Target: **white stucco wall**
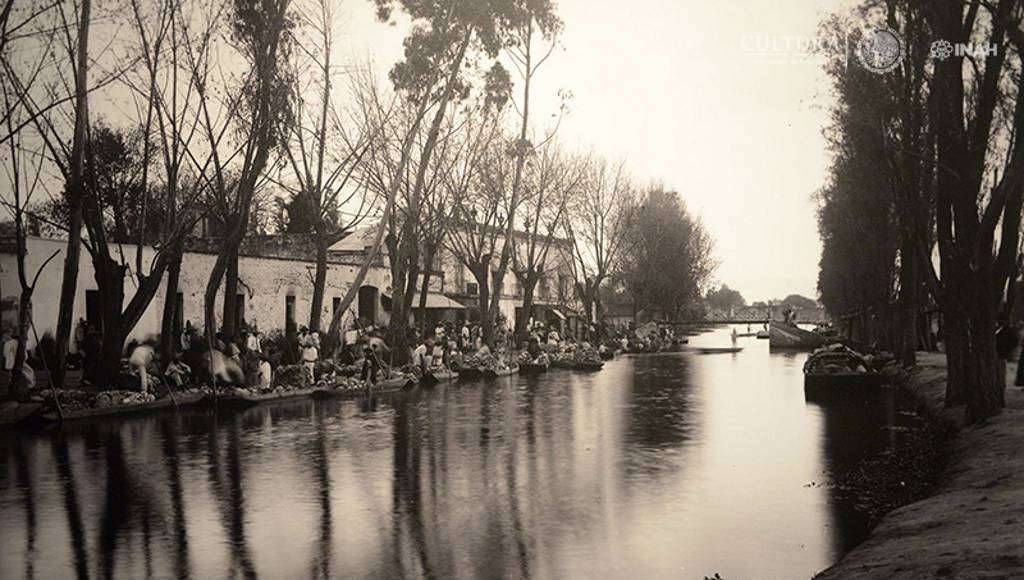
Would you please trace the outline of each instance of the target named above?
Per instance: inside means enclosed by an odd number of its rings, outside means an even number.
[[[312,295],[312,276],[316,265],[311,261],[303,261],[242,256],[239,260],[239,292],[245,295],[245,313],[247,322],[256,324],[265,332],[284,328],[286,296],[295,296],[295,317],[298,325],[307,325]],[[47,331],[55,335],[66,241],[32,237],[27,242],[26,263],[30,278],[51,253],[59,252],[58,256],[49,263],[40,278],[33,299],[33,320],[40,337]],[[185,253],[178,291],[183,293],[184,319],[192,321],[193,325],[201,325],[205,287],[216,258],[212,254]],[[329,264],[322,319],[324,326],[331,320],[334,297],[342,298],[355,278],[358,265]],[[91,258],[83,247],[73,312],[74,321],[86,317],[86,291],[97,289]],[[133,338],[142,338],[159,333],[166,292],[165,281],[131,334]],[[15,253],[0,253],[0,296],[16,300],[20,293]],[[389,275],[384,268],[372,268],[366,278],[363,285],[376,287],[383,293],[390,286]],[[125,299],[127,303],[136,292],[135,278],[129,275],[125,280]],[[147,268],[154,257],[153,248],[143,247],[143,262]],[[135,246],[123,246],[126,259],[134,266]],[[222,308],[222,291],[216,302],[216,312],[219,320]],[[380,318],[387,319],[378,297],[377,311]],[[356,298],[349,309],[353,314],[359,306]],[[30,335],[30,346],[36,342]]]

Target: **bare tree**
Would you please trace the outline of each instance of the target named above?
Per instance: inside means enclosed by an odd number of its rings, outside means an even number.
[[[491,277],[495,258],[504,252],[508,222],[511,214],[509,189],[507,185],[514,170],[514,157],[509,155],[501,135],[501,118],[491,109],[486,107],[474,112],[475,118],[463,137],[467,141],[458,162],[445,180],[445,186],[449,189],[455,214],[448,227],[447,242],[451,254],[470,271],[477,283],[478,291],[478,308],[483,341],[493,345],[495,318],[491,315],[492,293],[502,291],[499,283],[492,283]]]
[[[284,66],[293,42],[289,30],[294,26],[289,12],[290,0],[235,0],[230,15],[219,9],[211,15],[216,18],[227,18],[231,33],[231,46],[245,63],[246,68],[239,86],[233,90],[213,86],[214,73],[223,78],[225,73],[212,61],[189,50],[188,63],[195,82],[202,134],[211,153],[209,163],[196,164],[204,186],[211,194],[212,204],[221,218],[222,234],[219,251],[204,293],[204,317],[207,340],[212,345],[216,331],[215,300],[224,281],[223,329],[230,337],[236,331],[235,306],[238,284],[238,252],[243,238],[248,231],[253,198],[265,179],[272,152],[278,144],[281,124],[288,121],[288,83]],[[218,111],[214,111],[219,88],[228,95]]]
[[[301,62],[296,62],[293,75],[296,80],[291,98],[295,121],[286,128],[285,153],[292,175],[279,182],[292,194],[289,203],[289,232],[312,233],[316,241],[316,261],[309,324],[311,330],[320,331],[326,282],[328,248],[360,224],[371,209],[370,199],[361,188],[351,186],[350,182],[361,159],[369,147],[364,137],[346,135],[341,116],[332,101],[335,74],[331,62],[334,20],[331,4],[326,0],[319,0],[315,6],[315,14],[299,13],[301,24],[313,30],[318,42],[300,45]],[[319,93],[320,101],[314,112],[308,114],[306,104],[313,93]],[[310,82],[302,82],[307,70],[314,79]]]
[[[603,160],[598,160],[590,165],[587,179],[580,196],[573,201],[570,207],[570,218],[563,222],[567,238],[572,240],[566,259],[573,277],[576,293],[583,307],[588,324],[596,321],[600,308],[599,288],[612,272],[619,258],[624,245],[630,207],[636,195],[636,189],[630,180],[623,163],[611,164]]]
[[[27,211],[38,188],[42,175],[42,166],[37,155],[24,151],[21,135],[13,128],[21,118],[14,98],[8,91],[8,86],[4,83],[4,120],[10,136],[6,143],[8,163],[5,167],[7,181],[10,187],[11,200],[4,199],[3,204],[11,213],[14,219],[17,260],[17,271],[20,288],[17,329],[17,346],[8,396],[12,401],[24,398],[27,386],[23,372],[27,350],[27,338],[32,327],[32,298],[39,279],[46,267],[60,253],[56,250],[38,266],[34,274],[30,273],[26,264],[27,250],[26,238],[32,228],[28,222],[30,218]]]
[[[528,167],[524,195],[518,210],[522,225],[521,231],[513,234],[512,271],[519,281],[523,296],[523,305],[516,322],[516,334],[521,341],[528,333],[527,324],[532,313],[537,285],[552,269],[552,262],[563,259],[559,252],[550,255],[559,233],[564,231],[563,225],[570,202],[579,195],[586,178],[587,161],[582,158],[568,156],[561,151],[555,141],[548,141],[541,148]]]

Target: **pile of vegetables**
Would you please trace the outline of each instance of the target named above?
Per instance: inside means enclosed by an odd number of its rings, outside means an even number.
[[[509,368],[507,364],[501,361],[492,354],[481,355],[479,354],[472,354],[467,356],[463,359],[462,368],[474,368],[483,371],[491,371]]]
[[[602,363],[600,356],[596,349],[589,345],[582,345],[574,352],[574,362],[579,363]]]
[[[61,408],[66,412],[72,412],[97,408],[108,408],[153,402],[157,398],[151,393],[143,393],[135,391],[117,390],[94,392],[72,389],[59,389],[57,393]],[[52,405],[54,401],[53,389],[42,389],[35,398],[37,401]]]
[[[546,353],[542,353],[535,359],[532,358],[527,351],[521,351],[517,357],[517,361],[519,365],[528,364],[534,364],[545,365],[550,364],[551,359]]]

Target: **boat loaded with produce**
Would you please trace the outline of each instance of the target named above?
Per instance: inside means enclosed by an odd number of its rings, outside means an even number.
[[[891,353],[883,352],[864,354],[839,343],[834,343],[816,350],[808,357],[803,368],[805,379],[805,391],[808,396],[825,395],[896,383],[904,371]]]

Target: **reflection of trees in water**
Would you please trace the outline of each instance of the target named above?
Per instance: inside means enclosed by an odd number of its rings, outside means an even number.
[[[209,479],[221,512],[221,519],[231,545],[232,566],[228,575],[233,577],[239,567],[245,579],[257,577],[250,555],[245,532],[245,513],[244,496],[242,488],[242,471],[240,459],[239,417],[232,417],[227,432],[226,482],[221,481],[221,462],[217,431],[212,429],[208,433],[208,445]]]
[[[181,477],[180,463],[177,445],[178,434],[176,416],[169,420],[161,421],[161,427],[162,449],[165,463],[168,469],[168,485],[170,494],[173,523],[172,537],[174,544],[174,568],[176,577],[187,579],[191,576],[186,513],[184,503],[184,492]]]
[[[630,404],[624,417],[626,421],[624,433],[625,441],[628,445],[657,449],[679,448],[690,437],[693,426],[691,395],[692,390],[689,361],[682,357],[670,356],[633,357],[633,379]]]
[[[394,556],[399,570],[404,570],[402,559],[403,552],[402,547],[405,527],[407,528],[413,551],[418,559],[419,571],[425,578],[435,578],[431,568],[424,528],[423,500],[421,476],[421,448],[419,442],[415,440],[417,433],[416,419],[418,402],[411,397],[404,397],[395,403],[393,435],[393,463],[392,512],[397,519],[393,526]]]
[[[99,546],[99,564],[100,576],[112,579],[114,570],[114,561],[118,537],[122,527],[126,524],[129,518],[129,507],[132,492],[127,483],[127,470],[125,464],[120,433],[116,430],[111,433],[106,446],[106,486],[104,508],[101,524]]]
[[[15,437],[13,444],[13,451],[15,463],[15,473],[18,487],[22,493],[22,502],[25,509],[26,533],[25,569],[24,574],[25,578],[30,580],[34,578],[34,564],[36,552],[37,521],[34,491],[29,470],[27,454],[25,448],[25,437]]]
[[[316,425],[315,452],[312,456],[314,460],[314,471],[316,479],[320,509],[320,519],[318,543],[311,569],[310,577],[326,579],[330,578],[331,550],[332,545],[333,527],[331,505],[331,485],[329,463],[329,456],[327,446],[323,409],[318,407],[314,409]]]
[[[72,546],[76,574],[79,579],[89,579],[88,560],[86,550],[86,541],[80,511],[74,476],[70,460],[67,441],[63,434],[58,434],[54,441],[54,457],[62,485],[62,491]]]

